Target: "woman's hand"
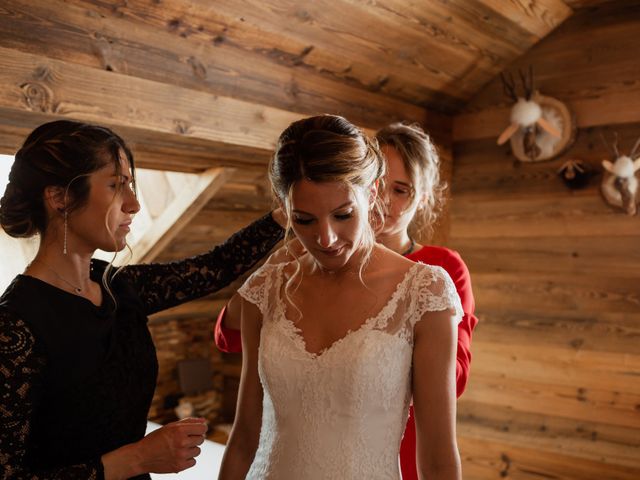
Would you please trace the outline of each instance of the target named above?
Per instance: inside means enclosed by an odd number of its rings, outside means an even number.
[[[102,457],[105,473],[105,480],[119,480],[145,473],[176,473],[196,465],[195,459],[200,453],[199,445],[204,442],[207,426],[204,419],[188,418],[180,421],[170,423],[150,433],[141,440],[135,443],[109,453]]]

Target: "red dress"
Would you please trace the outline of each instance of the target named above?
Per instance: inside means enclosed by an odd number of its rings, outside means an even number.
[[[456,388],[458,397],[463,393],[468,379],[471,356],[470,347],[472,330],[476,325],[478,320],[474,315],[475,304],[473,296],[469,271],[458,253],[447,248],[434,246],[424,246],[422,249],[405,256],[410,260],[432,265],[440,266],[446,270],[452,279],[459,294],[464,312],[464,316],[458,327],[457,365],[456,370]],[[416,433],[413,406],[410,406],[409,417],[400,448],[400,461],[403,480],[418,480],[416,460]],[[240,331],[223,327],[222,322],[225,312],[224,308],[218,317],[214,330],[215,342],[220,350],[231,353],[240,353],[242,348]]]

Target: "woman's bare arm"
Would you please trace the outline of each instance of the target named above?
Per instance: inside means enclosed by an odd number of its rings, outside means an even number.
[[[415,334],[413,360],[413,399],[415,412],[417,439],[417,456],[419,476],[431,480],[462,480],[461,467],[456,438],[456,359],[457,327],[455,315],[451,309],[437,312],[426,312],[423,317],[415,326]]]
[[[261,425],[263,392],[258,373],[258,351],[262,319],[262,315],[257,306],[239,297],[239,309],[241,318],[243,362],[235,420],[223,459],[219,476],[219,480],[233,480],[241,478],[245,478],[257,450]]]

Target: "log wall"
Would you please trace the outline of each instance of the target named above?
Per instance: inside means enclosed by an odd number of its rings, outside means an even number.
[[[570,191],[557,176],[557,168],[568,158],[582,159],[600,172],[599,162],[608,155],[599,132],[611,139],[613,130],[620,133],[622,150],[628,151],[640,134],[640,64],[631,58],[640,48],[640,8],[629,3],[625,6],[606,6],[580,11],[513,65],[512,70],[533,65],[537,86],[543,94],[567,100],[576,115],[579,128],[575,145],[559,159],[530,165],[517,162],[506,147],[496,147],[496,138],[508,122],[508,109],[498,81],[492,81],[454,121],[454,159],[450,245],[461,252],[471,271],[480,322],[474,337],[470,383],[459,403],[458,433],[465,479],[638,479],[640,470],[640,219],[613,210],[600,198],[598,174],[584,190]]]

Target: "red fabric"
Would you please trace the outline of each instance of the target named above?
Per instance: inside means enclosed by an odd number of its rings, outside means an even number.
[[[456,378],[456,388],[458,398],[463,392],[467,383],[471,358],[470,348],[472,332],[478,321],[474,315],[475,303],[472,291],[470,275],[468,269],[458,253],[447,248],[434,246],[424,246],[423,248],[406,256],[410,260],[443,267],[448,272],[454,283],[461,300],[464,316],[458,327],[458,336]],[[400,461],[403,480],[418,480],[416,457],[416,433],[413,408],[411,405],[409,412],[409,416],[405,432],[401,443],[400,454]],[[226,308],[219,314],[215,327],[214,334],[216,344],[220,350],[230,353],[239,353],[242,349],[240,331],[223,327],[222,323]]]
[[[461,300],[464,316],[458,327],[457,362],[456,371],[456,391],[458,398],[463,392],[467,383],[471,358],[470,346],[472,332],[478,321],[474,315],[475,303],[472,291],[469,271],[458,253],[447,248],[432,246],[426,246],[421,249],[407,256],[408,259],[432,265],[440,266],[448,272],[454,283]],[[418,480],[416,457],[416,433],[413,406],[410,406],[409,417],[400,448],[400,462],[403,480]]]
[[[222,351],[228,353],[241,353],[242,349],[241,332],[238,330],[226,328],[222,325],[224,317],[226,313],[226,305],[218,316],[214,329],[214,337],[216,346]]]

